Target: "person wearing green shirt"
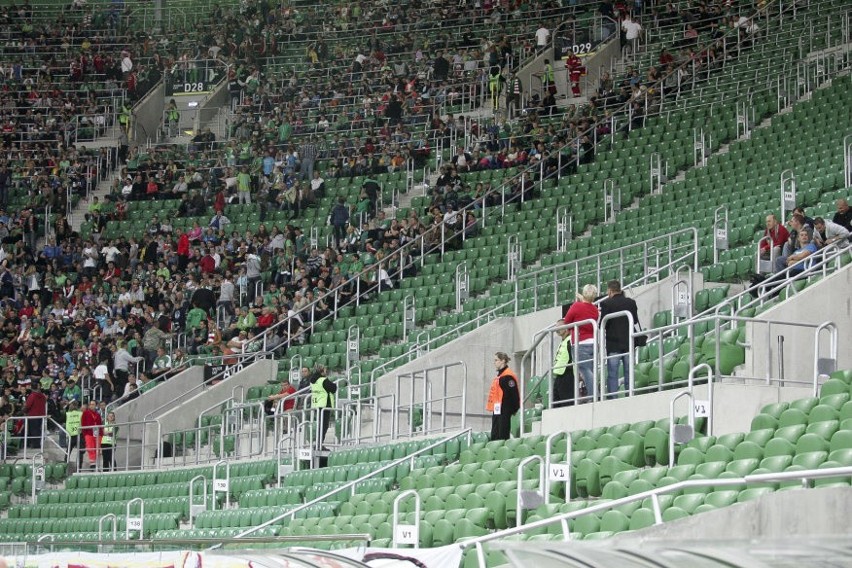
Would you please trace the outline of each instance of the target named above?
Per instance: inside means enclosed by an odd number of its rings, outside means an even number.
[[[292,134],[292,127],[289,121],[284,120],[278,128],[278,143],[286,143],[290,138]]]
[[[166,281],[170,280],[170,270],[166,267],[165,262],[160,262],[160,266],[156,272],[156,276],[162,276]]]
[[[364,264],[361,259],[359,254],[352,254],[352,261],[349,266],[349,275],[354,276],[362,272],[364,268]]]
[[[238,330],[248,332],[252,330],[256,325],[256,318],[254,314],[250,311],[244,308],[243,308],[237,320],[235,325]]]
[[[207,320],[207,314],[202,308],[195,306],[187,313],[186,320],[186,325],[188,330],[194,330],[201,326],[201,322]]]
[[[238,203],[243,204],[251,204],[251,177],[248,171],[248,167],[243,166],[237,177]]]
[[[140,395],[150,390],[158,384],[152,380],[148,375],[144,373],[140,373],[139,377],[140,381],[138,391]]]
[[[574,404],[574,398],[575,380],[573,366],[571,363],[571,354],[570,329],[561,329],[556,332],[561,338],[560,344],[557,350],[552,370],[553,380],[553,393],[554,407],[559,406],[568,406]],[[556,321],[558,325],[564,325],[564,321],[560,319]]]
[[[75,401],[78,402],[82,399],[82,389],[77,383],[76,378],[72,378],[66,385],[62,394],[62,400],[69,404]]]
[[[53,382],[53,378],[49,374],[48,370],[44,369],[42,376],[39,379],[39,386],[40,390],[45,391],[49,391]]]
[[[97,197],[93,197],[92,202],[89,206],[87,211],[91,214],[98,212],[100,212],[102,208],[102,206]]]

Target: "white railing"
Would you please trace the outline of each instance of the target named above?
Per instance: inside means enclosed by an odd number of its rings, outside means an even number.
[[[571,540],[569,521],[588,514],[595,514],[615,509],[621,506],[650,499],[654,515],[656,525],[663,524],[662,509],[659,499],[661,495],[676,494],[688,489],[703,488],[735,487],[789,481],[801,481],[807,488],[813,480],[852,476],[852,466],[820,469],[748,475],[737,478],[686,480],[621,498],[597,503],[576,511],[555,515],[551,517],[464,541],[458,544],[463,550],[475,548],[479,568],[487,568],[484,544],[511,536],[559,524],[565,541]]]
[[[446,436],[406,456],[393,461],[355,480],[346,483],[327,493],[285,512],[268,521],[237,534],[234,538],[241,539],[250,535],[263,528],[279,523],[288,518],[295,518],[296,514],[314,505],[337,495],[354,495],[359,484],[380,474],[390,471],[408,461],[413,469],[414,459],[418,456],[423,455],[455,439],[463,436],[467,438],[469,445],[472,432],[470,428],[465,430]]]

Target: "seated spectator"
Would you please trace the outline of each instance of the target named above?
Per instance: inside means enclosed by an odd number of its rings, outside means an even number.
[[[832,222],[843,227],[852,233],[852,207],[850,207],[846,199],[839,199],[836,203],[836,208],[837,210],[832,219]]]
[[[788,223],[790,227],[788,239],[783,248],[782,255],[784,258],[786,264],[786,259],[797,247],[800,243],[797,235],[801,232],[807,232],[811,238],[813,231],[813,226],[807,224],[804,216],[800,214],[793,214]]]
[[[769,214],[766,218],[766,228],[763,236],[771,239],[771,249],[769,241],[762,240],[760,244],[760,252],[761,258],[769,259],[771,256],[776,258],[782,254],[784,244],[789,240],[789,233],[785,227],[779,222],[775,214]]]
[[[799,247],[789,255],[780,257],[776,259],[776,272],[780,272],[792,266],[790,272],[791,275],[800,273],[810,266],[810,262],[804,259],[817,252],[818,248],[812,240],[810,231],[805,230],[799,230],[797,234],[798,236]]]
[[[817,217],[814,221],[814,239],[816,244],[821,248],[839,241],[849,240],[851,232],[844,227],[832,221],[826,221],[821,217]]]
[[[157,379],[169,372],[172,367],[171,357],[168,355],[163,347],[159,347],[157,350],[157,356],[154,360],[151,373],[152,378]]]

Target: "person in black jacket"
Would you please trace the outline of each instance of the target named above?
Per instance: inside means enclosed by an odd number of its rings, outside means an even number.
[[[611,319],[605,323],[605,328],[607,363],[607,391],[610,398],[615,398],[619,388],[618,372],[621,363],[624,367],[625,386],[629,385],[630,377],[630,358],[632,354],[629,349],[629,339],[631,332],[629,320],[625,315]],[[619,280],[610,280],[607,286],[607,298],[600,303],[600,316],[602,320],[609,314],[627,311],[632,315],[634,326],[639,323],[636,301],[623,295]]]

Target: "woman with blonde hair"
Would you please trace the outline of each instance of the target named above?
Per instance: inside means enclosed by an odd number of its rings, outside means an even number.
[[[573,328],[570,332],[571,341],[574,348],[574,359],[577,363],[580,378],[586,387],[586,394],[594,399],[596,389],[594,373],[594,364],[596,333],[595,326],[591,323],[586,323]],[[577,293],[575,302],[571,305],[564,318],[564,322],[568,324],[592,320],[597,322],[599,318],[599,311],[594,302],[599,294],[596,285],[589,284],[584,286],[581,292]]]

